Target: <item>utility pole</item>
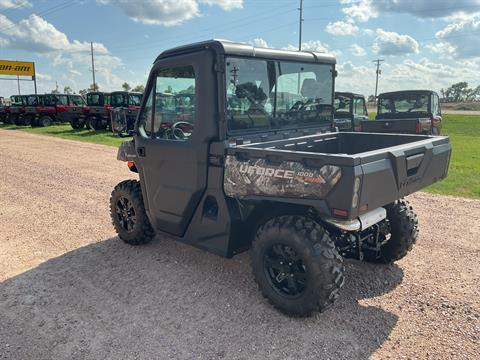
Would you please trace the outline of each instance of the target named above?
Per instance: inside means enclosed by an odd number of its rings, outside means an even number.
[[[302,25],[304,20],[303,17],[303,0],[300,0],[300,7],[298,8],[299,12],[299,43],[298,48],[300,52],[302,48]]]
[[[55,81],[56,85],[56,92],[58,95],[59,92],[58,87],[58,83],[59,82]]]
[[[17,81],[18,91],[18,95],[21,95],[20,84],[20,80],[18,74],[17,76]]]
[[[91,57],[92,65],[93,83],[93,91],[96,91],[95,71],[94,62],[93,42],[91,42]]]
[[[375,95],[375,102],[377,102],[378,83],[379,76],[381,73],[380,66],[381,62],[383,62],[385,61],[381,59],[378,59],[373,61],[375,64],[376,62],[376,78]]]

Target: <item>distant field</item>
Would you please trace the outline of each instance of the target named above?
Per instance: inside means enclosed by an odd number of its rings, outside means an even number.
[[[450,115],[448,114],[444,116],[444,122],[443,133],[450,136],[450,140],[452,144],[453,150],[448,178],[426,189],[427,192],[474,198],[480,198],[480,116],[464,115]],[[87,130],[74,130],[68,125],[57,125],[45,128],[18,127],[10,125],[0,125],[0,128],[25,131],[27,132],[59,137],[66,139],[84,141],[113,146],[119,146],[125,138],[114,137],[110,132],[106,131],[99,132]],[[372,118],[376,115],[370,112],[370,117]]]

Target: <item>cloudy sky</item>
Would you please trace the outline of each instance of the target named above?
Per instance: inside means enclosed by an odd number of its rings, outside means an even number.
[[[77,92],[92,83],[90,57],[90,41],[94,42],[97,81],[103,91],[117,90],[125,80],[132,85],[144,84],[153,60],[162,50],[179,45],[212,38],[220,38],[277,48],[296,48],[298,44],[298,0],[0,0],[0,59],[36,61],[39,92],[52,91],[56,81],[61,89],[68,85]],[[337,80],[337,89],[354,91],[368,95],[374,92],[375,67],[372,61],[378,58],[383,59],[380,91],[410,88],[426,88],[438,90],[459,81],[467,81],[472,86],[480,85],[480,0],[304,0],[303,48],[307,50],[326,51],[337,55],[339,76]],[[8,96],[17,91],[16,81],[0,81],[0,96]],[[29,82],[21,82],[22,93],[33,92],[33,85]]]

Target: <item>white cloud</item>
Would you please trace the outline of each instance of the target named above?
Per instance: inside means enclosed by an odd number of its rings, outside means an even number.
[[[0,47],[4,48],[17,49],[37,54],[49,60],[50,64],[55,67],[61,67],[64,74],[69,74],[69,78],[70,84],[75,86],[77,84],[72,80],[72,76],[88,72],[90,61],[90,42],[86,42],[77,40],[70,40],[66,35],[44,19],[38,15],[32,14],[27,18],[15,23],[10,20],[3,15],[0,15]],[[96,68],[98,75],[98,81],[102,88],[112,89],[120,87],[122,82],[120,78],[113,73],[122,65],[121,59],[111,54],[105,46],[101,43],[93,43],[94,48]],[[45,74],[42,80],[47,81]]]
[[[51,24],[39,16],[32,14],[26,19],[21,20],[16,24],[3,15],[0,15],[0,35],[3,40],[0,44],[2,47],[6,47],[40,53],[45,53],[58,50],[69,52],[73,52],[90,51],[90,43],[77,41],[70,42],[66,35],[57,29]],[[98,52],[104,54],[108,52],[103,44],[95,43],[95,47]]]
[[[400,13],[409,14],[418,18],[426,19],[439,18],[462,18],[460,19],[470,18],[480,12],[480,0],[445,0],[441,1],[423,0],[339,0],[345,6],[342,10],[349,18],[362,22],[366,22],[371,18],[375,18],[382,14],[396,14]]]
[[[267,41],[262,38],[255,38],[252,43],[252,45],[256,47],[267,48],[269,47]]]
[[[337,35],[342,36],[355,34],[359,30],[358,26],[357,26],[351,22],[341,21],[337,21],[333,23],[330,23],[327,25],[325,30],[329,33],[333,35]]]
[[[302,45],[302,51],[311,51],[315,52],[328,53],[336,56],[340,56],[341,55],[341,51],[337,50],[331,50],[328,45],[318,40],[309,40],[311,41],[303,42]],[[296,45],[289,44],[289,45],[283,48],[283,49],[290,50],[298,50],[298,46]]]
[[[243,7],[243,0],[201,0],[199,1],[208,5],[217,5],[224,9],[225,11],[229,11]]]
[[[433,2],[430,0],[404,0],[400,1],[396,0],[382,0],[371,2],[378,12],[389,13],[404,13],[412,15],[419,18],[435,18],[458,17],[464,17],[480,11],[480,0],[446,0]]]
[[[352,44],[350,48],[351,53],[355,56],[365,56],[366,54],[366,50],[357,44]]]
[[[342,10],[348,17],[354,20],[361,22],[367,22],[370,18],[379,16],[376,10],[372,5],[372,0],[340,0],[341,5],[342,4],[346,6]]]
[[[148,25],[159,25],[169,27],[179,25],[200,15],[199,3],[203,3],[211,6],[216,5],[227,11],[243,7],[243,0],[137,0],[133,1],[129,0],[97,0],[97,3],[104,5],[113,5],[118,7],[130,18],[135,21]]]
[[[414,54],[419,52],[419,44],[415,39],[408,35],[402,35],[395,32],[388,32],[378,28],[376,32],[377,36],[374,41],[373,50],[376,54],[394,56],[399,55]]]
[[[447,55],[448,55],[458,58],[471,58],[480,57],[480,16],[478,16],[470,19],[452,23],[448,25],[442,30],[436,33],[436,37],[442,41],[440,43],[430,47],[432,51],[436,51],[447,50]]]
[[[28,8],[32,7],[32,3],[28,1],[24,0],[0,0],[0,9],[13,9]]]
[[[407,89],[430,89],[438,91],[442,88],[448,87],[452,84],[463,80],[468,81],[473,87],[480,83],[480,72],[476,70],[479,64],[472,61],[463,65],[459,62],[452,66],[434,62],[428,59],[424,58],[419,61],[414,61],[411,59],[405,59],[402,63],[396,64],[390,64],[387,62],[382,65],[382,73],[379,79],[379,93],[383,92]],[[336,82],[336,89],[339,91],[351,91],[361,93],[367,96],[374,93],[375,85],[375,67],[373,63],[369,63],[357,65],[349,61],[337,65],[338,75]]]

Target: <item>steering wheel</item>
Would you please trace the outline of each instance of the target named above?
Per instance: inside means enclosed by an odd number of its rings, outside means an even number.
[[[182,140],[187,139],[189,138],[194,127],[194,124],[190,122],[186,121],[178,121],[173,124],[171,128],[172,136],[173,134],[174,139],[178,140]],[[184,125],[183,126],[187,125],[186,126],[191,128],[190,132],[188,134],[184,132],[184,131],[180,126]]]

